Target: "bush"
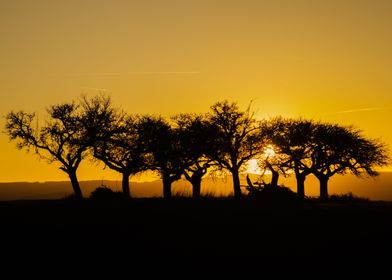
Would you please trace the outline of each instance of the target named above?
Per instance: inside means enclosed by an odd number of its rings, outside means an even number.
[[[106,186],[99,186],[101,187],[97,187],[94,191],[93,190],[90,196],[91,199],[105,200],[109,200],[117,198],[122,197],[122,193],[116,192],[113,191],[113,190]]]
[[[367,198],[360,197],[355,195],[351,192],[348,192],[350,193],[337,195],[337,194],[332,195],[329,197],[329,201],[334,202],[366,202],[370,200]]]
[[[296,200],[298,199],[298,195],[289,188],[282,185],[280,186],[273,186],[269,184],[259,184],[261,185],[249,187],[251,186],[247,186],[248,193],[248,197],[255,198],[265,201],[275,202],[279,202],[284,201],[284,202]]]

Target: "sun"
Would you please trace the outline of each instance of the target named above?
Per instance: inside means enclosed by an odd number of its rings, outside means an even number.
[[[252,159],[247,162],[247,168],[246,173],[261,175],[262,174],[262,170],[260,168],[258,164],[257,159]]]
[[[263,171],[259,166],[258,161],[257,159],[252,159],[247,162],[247,168],[246,173],[254,174],[259,175],[263,174]],[[271,158],[276,156],[276,153],[273,145],[268,145],[263,149],[262,158],[266,159]],[[266,174],[270,173],[269,172],[268,170],[264,172]]]
[[[274,145],[267,145],[264,149],[264,157],[266,158],[270,158],[275,156],[276,155],[275,150],[273,146]]]

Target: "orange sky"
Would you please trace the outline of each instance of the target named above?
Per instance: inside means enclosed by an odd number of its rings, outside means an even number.
[[[44,108],[52,104],[77,98],[82,93],[94,94],[101,90],[111,95],[114,102],[130,112],[141,113],[159,113],[166,116],[179,112],[206,112],[212,103],[224,99],[237,101],[244,109],[252,99],[259,118],[278,115],[306,117],[359,126],[370,137],[380,137],[392,148],[392,78],[392,1],[364,0],[309,1],[203,0],[194,1],[148,0],[133,1],[107,0],[70,0],[66,1],[44,0],[0,0],[0,7],[0,113],[2,117],[11,110],[37,111],[42,117]],[[54,166],[38,161],[36,157],[17,150],[14,143],[9,143],[6,135],[0,134],[0,148],[2,159],[0,163],[0,181],[39,181],[68,179]],[[79,171],[79,179],[120,179],[116,173],[103,172],[86,161]],[[4,127],[4,119],[0,119],[0,126]]]

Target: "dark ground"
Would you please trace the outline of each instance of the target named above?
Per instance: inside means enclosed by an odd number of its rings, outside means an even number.
[[[316,273],[342,269],[359,272],[365,269],[376,272],[390,269],[392,262],[392,202],[372,202],[324,203],[313,201],[282,203],[271,203],[251,200],[213,199],[194,200],[182,198],[168,201],[158,199],[147,199],[96,201],[88,199],[80,202],[71,200],[17,201],[0,203],[0,225],[1,255],[4,266],[18,264],[22,267],[28,265],[43,269],[48,266],[61,270],[78,267],[98,272],[106,267],[116,266],[120,269],[133,270],[147,264],[152,269],[158,265],[169,264],[165,269],[177,271],[185,266],[195,272],[202,270],[221,269],[227,272],[237,270],[250,271],[254,269],[262,271],[273,268],[278,271],[304,271]]]

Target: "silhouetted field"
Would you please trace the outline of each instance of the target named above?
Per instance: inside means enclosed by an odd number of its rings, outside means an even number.
[[[375,263],[381,267],[383,262],[390,260],[392,245],[392,202],[338,202],[300,201],[271,202],[264,200],[201,199],[175,198],[169,201],[159,198],[151,199],[134,199],[130,201],[118,199],[101,201],[89,199],[83,201],[63,200],[22,201],[0,202],[0,215],[2,248],[1,253],[3,259],[15,263],[37,263],[40,267],[53,266],[67,269],[89,263],[102,268],[110,264],[131,270],[135,263],[152,264],[168,262],[171,270],[181,265],[177,261],[185,263],[196,271],[201,269],[216,268],[219,264],[236,260],[249,265],[249,269],[267,268],[271,265],[309,270],[317,268],[329,270],[337,267],[362,269],[356,265]]]

